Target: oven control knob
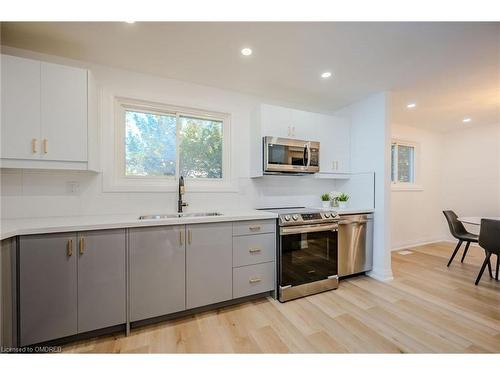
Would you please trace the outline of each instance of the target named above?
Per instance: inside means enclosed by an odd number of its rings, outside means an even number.
[[[297,221],[299,217],[297,214],[294,214],[292,217],[294,221]]]
[[[285,221],[289,221],[291,217],[289,216],[291,215],[285,215],[284,218]]]
[[[326,213],[324,214],[325,218],[328,218],[332,215],[330,213]]]

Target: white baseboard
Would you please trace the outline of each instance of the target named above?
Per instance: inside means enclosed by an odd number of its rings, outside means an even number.
[[[458,240],[454,239],[446,238],[440,238],[442,239],[437,239],[429,241],[420,242],[412,243],[394,248],[391,249],[391,252],[403,250],[405,250],[409,248],[421,246],[438,243],[440,242],[444,242],[452,244],[456,244]],[[476,243],[471,243],[470,247],[471,246],[479,247],[480,246]]]
[[[367,273],[366,274],[366,275],[376,280],[383,282],[385,282],[393,280],[393,277],[392,272],[389,274],[381,274],[373,270]]]
[[[413,247],[415,247],[432,244],[440,242],[447,242],[451,241],[447,238],[441,238],[437,239],[420,241],[410,243],[400,246],[391,249],[391,252],[403,250]]]

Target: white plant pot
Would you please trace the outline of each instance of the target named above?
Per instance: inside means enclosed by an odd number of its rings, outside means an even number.
[[[325,209],[329,209],[330,207],[330,201],[322,201],[322,208]]]
[[[348,207],[348,203],[347,201],[341,202],[343,201],[339,201],[338,204],[340,209],[345,209]]]

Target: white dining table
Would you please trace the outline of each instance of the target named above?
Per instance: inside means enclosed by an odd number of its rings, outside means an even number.
[[[478,225],[479,226],[480,225],[481,219],[485,219],[500,220],[500,217],[458,217],[458,221],[459,221],[466,224]]]

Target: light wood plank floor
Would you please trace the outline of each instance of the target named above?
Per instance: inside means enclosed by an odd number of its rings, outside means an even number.
[[[128,338],[122,334],[87,340],[64,346],[63,352],[136,353],[297,353],[337,352],[368,353],[376,352],[395,353],[500,352],[500,283],[490,279],[486,271],[478,287],[473,284],[484,254],[480,248],[471,247],[464,264],[460,263],[461,252],[450,268],[445,267],[454,245],[447,243],[439,243],[411,249],[413,254],[401,255],[396,252],[392,254],[394,280],[385,284],[365,276],[342,281],[339,289],[282,304],[270,298],[259,300],[133,330]]]

